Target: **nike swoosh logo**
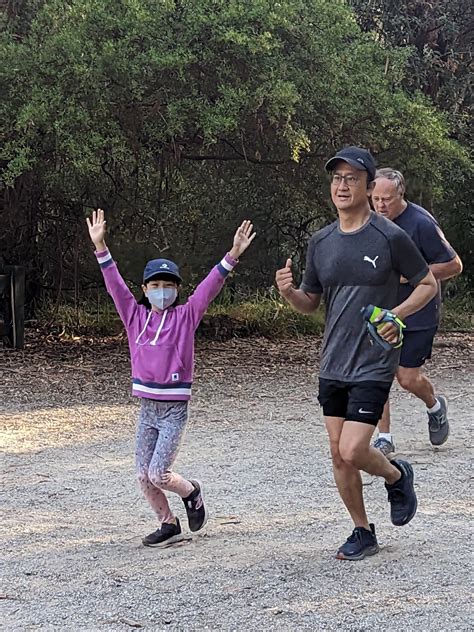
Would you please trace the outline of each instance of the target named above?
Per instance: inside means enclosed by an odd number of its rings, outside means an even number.
[[[373,411],[368,411],[364,410],[361,408],[359,408],[358,412],[361,414],[373,414]]]

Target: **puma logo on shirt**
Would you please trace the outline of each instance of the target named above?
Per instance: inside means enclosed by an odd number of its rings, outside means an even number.
[[[376,267],[376,262],[379,257],[380,256],[376,256],[374,259],[370,259],[368,256],[364,256],[364,257],[363,261],[367,261],[371,263],[373,266],[375,270]]]

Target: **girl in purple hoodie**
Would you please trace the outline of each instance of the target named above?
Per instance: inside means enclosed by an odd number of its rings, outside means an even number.
[[[201,484],[195,480],[187,480],[172,470],[186,427],[188,416],[188,403],[191,396],[194,362],[194,338],[195,332],[208,306],[223,287],[226,277],[255,238],[250,221],[244,221],[235,233],[232,248],[199,285],[184,305],[178,305],[178,295],[181,278],[178,266],[170,260],[156,259],[148,262],[144,271],[142,289],[152,309],[138,303],[124,281],[105,243],[106,224],[103,210],[98,209],[87,222],[91,239],[96,249],[95,255],[101,268],[107,289],[125,326],[130,349],[132,377],[132,395],[142,398],[136,440],[136,471],[140,487],[159,520],[161,526],[142,540],[145,546],[165,546],[182,539],[182,532],[179,520],[172,512],[164,491],[174,492],[182,498],[186,509],[190,530],[195,533],[204,527],[208,516],[203,500]]]

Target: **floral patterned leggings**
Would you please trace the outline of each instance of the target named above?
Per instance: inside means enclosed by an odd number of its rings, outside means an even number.
[[[194,490],[192,483],[171,470],[183,439],[188,418],[188,402],[168,402],[142,398],[136,437],[136,473],[141,490],[156,514],[160,522],[174,522],[174,515],[171,510],[166,496],[162,490],[171,491],[184,498],[191,494]]]

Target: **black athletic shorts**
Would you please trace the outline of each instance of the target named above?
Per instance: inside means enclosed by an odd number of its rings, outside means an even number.
[[[318,400],[322,407],[324,416],[340,417],[350,421],[357,421],[376,426],[381,418],[384,406],[389,396],[391,382],[370,381],[356,382],[346,382],[319,378]]]
[[[408,331],[404,333],[403,345],[402,345],[399,365],[406,368],[417,368],[423,366],[426,360],[431,358],[433,342],[435,335],[437,331],[437,327],[419,331]]]

